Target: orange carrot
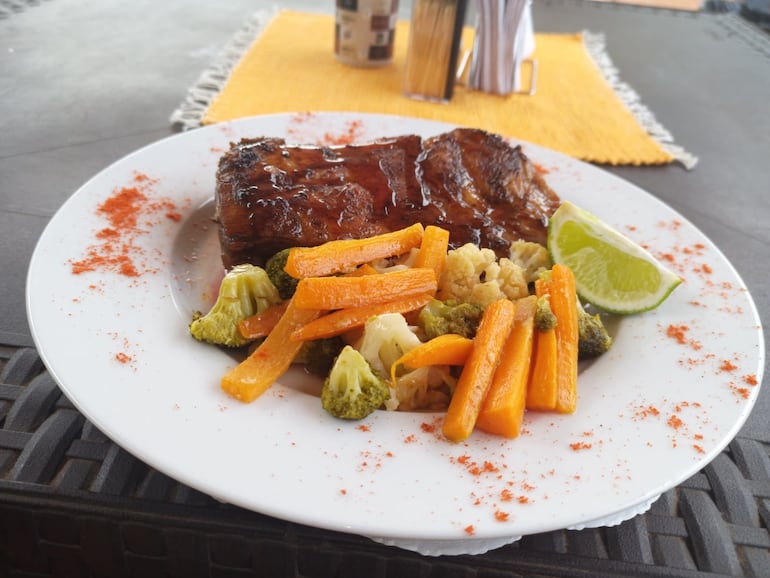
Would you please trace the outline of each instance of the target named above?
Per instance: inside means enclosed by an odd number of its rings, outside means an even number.
[[[536,329],[534,333],[534,343],[532,367],[527,388],[526,408],[531,410],[548,411],[555,409],[557,397],[557,344],[555,328],[545,331]],[[537,297],[550,296],[548,292],[548,284],[545,279],[540,278],[535,281],[535,288]]]
[[[555,329],[557,345],[557,390],[556,411],[560,413],[572,413],[576,410],[577,396],[578,352],[578,340],[579,336],[576,287],[574,276],[570,268],[561,264],[557,264],[552,267],[552,271],[549,283],[552,310],[557,319],[557,324]]]
[[[338,310],[318,318],[294,331],[291,337],[292,340],[304,341],[325,338],[340,335],[352,329],[363,326],[369,319],[378,315],[389,313],[406,313],[420,308],[427,304],[432,298],[432,294],[419,294],[414,296],[383,303]]]
[[[429,225],[425,229],[420,248],[413,265],[415,267],[426,267],[434,269],[436,275],[436,279],[440,281],[445,265],[450,234],[448,230],[439,227],[434,225]]]
[[[298,284],[293,299],[297,307],[308,309],[335,310],[377,304],[419,294],[434,294],[437,286],[434,270],[426,268],[410,268],[381,274],[337,277],[312,277],[301,279]]]
[[[462,371],[446,413],[442,430],[445,436],[451,441],[459,442],[469,437],[475,425],[482,402],[491,383],[493,375],[498,365],[503,347],[511,328],[515,312],[515,306],[510,300],[500,299],[487,306],[484,312],[475,337],[472,350]]]
[[[499,366],[495,372],[492,383],[485,397],[475,426],[488,433],[514,438],[519,435],[524,414],[528,379],[532,355],[534,332],[534,319],[536,304],[536,296],[530,296],[517,301],[513,327],[504,345]]]
[[[358,265],[380,259],[403,254],[413,248],[419,247],[425,229],[421,223],[416,224],[396,231],[361,239],[344,239],[331,241],[315,247],[299,248],[291,249],[284,269],[290,276],[300,279],[308,277],[321,277],[341,272]]]
[[[473,348],[473,340],[456,334],[442,334],[412,349],[400,357],[391,367],[391,380],[395,388],[397,368],[403,366],[415,369],[432,365],[464,365]]]
[[[297,307],[292,299],[289,303],[285,312],[275,327],[261,344],[243,361],[224,375],[221,380],[221,388],[234,398],[244,402],[251,402],[263,393],[288,369],[302,346],[302,342],[289,340],[293,331],[315,318],[321,313],[317,310],[303,309]]]
[[[247,339],[255,339],[267,336],[271,332],[283,315],[288,305],[288,301],[284,301],[275,305],[269,307],[262,312],[249,317],[238,322],[238,328],[241,335]]]
[[[533,358],[530,378],[528,383],[526,401],[526,408],[530,410],[551,411],[555,409],[557,397],[557,345],[555,329],[542,331],[535,329],[535,345],[533,349]]]

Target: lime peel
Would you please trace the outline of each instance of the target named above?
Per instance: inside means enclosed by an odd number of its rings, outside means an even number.
[[[587,211],[568,201],[564,201],[549,220],[547,246],[552,262],[563,264],[571,268],[575,276],[577,293],[582,300],[610,313],[623,314],[633,314],[651,310],[659,306],[683,280],[665,267],[652,255],[639,245]]]

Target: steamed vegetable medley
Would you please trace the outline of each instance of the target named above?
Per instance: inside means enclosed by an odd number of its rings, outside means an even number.
[[[578,359],[607,352],[612,342],[599,314],[587,314],[577,296],[573,272],[566,266],[552,263],[547,249],[538,244],[521,241],[512,244],[509,258],[498,258],[493,251],[469,244],[449,251],[449,232],[438,227],[417,225],[366,239],[333,241],[317,247],[287,249],[276,254],[262,268],[250,265],[235,266],[223,279],[217,301],[206,315],[197,314],[190,325],[191,334],[198,340],[229,347],[249,347],[248,357],[222,377],[222,388],[233,397],[247,403],[261,395],[291,364],[300,363],[324,380],[320,396],[322,407],[337,418],[359,421],[378,409],[407,411],[446,410],[443,432],[450,441],[462,441],[476,428],[508,437],[518,436],[525,410],[570,413],[576,409]]]

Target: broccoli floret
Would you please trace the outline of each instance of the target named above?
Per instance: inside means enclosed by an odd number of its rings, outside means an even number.
[[[191,335],[197,340],[229,347],[241,347],[250,341],[243,337],[238,330],[238,321],[260,312],[280,301],[280,296],[264,270],[259,267],[247,264],[234,267],[226,274],[221,282],[216,302],[207,314],[195,313],[189,327]]]
[[[445,301],[433,299],[419,313],[417,322],[428,340],[441,335],[449,333],[458,334],[471,339],[475,336],[484,309],[481,305],[474,303],[459,303],[453,300]]]
[[[586,312],[578,299],[577,303],[578,323],[578,351],[579,359],[585,359],[598,356],[609,350],[612,344],[612,338],[605,327],[599,314],[592,315]],[[548,331],[554,329],[557,324],[557,320],[550,307],[550,300],[546,294],[536,299],[535,326],[539,331]]]
[[[306,369],[311,373],[318,376],[324,377],[328,375],[334,363],[336,357],[338,356],[345,344],[344,340],[340,337],[329,338],[313,340],[305,342],[299,352],[294,362],[304,364]]]
[[[592,315],[585,311],[578,300],[578,321],[579,339],[578,348],[579,358],[582,359],[599,356],[609,350],[612,344],[612,338],[609,334],[599,314]]]
[[[352,346],[346,345],[342,350],[336,360],[329,375],[324,382],[321,394],[322,407],[329,413],[338,418],[352,420],[359,420],[364,418],[381,406],[390,396],[389,386],[387,382],[375,373],[364,357]]]
[[[535,327],[541,331],[548,331],[554,329],[557,324],[557,319],[550,306],[550,300],[547,295],[543,295],[537,298],[535,314]]]
[[[272,283],[277,289],[281,299],[286,300],[290,299],[293,295],[296,289],[298,279],[290,276],[284,269],[291,249],[287,248],[278,252],[268,259],[265,265],[265,270]]]

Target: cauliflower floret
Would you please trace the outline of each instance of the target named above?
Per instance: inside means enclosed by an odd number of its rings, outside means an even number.
[[[457,380],[452,376],[448,366],[442,366],[438,365],[419,368],[405,373],[396,379],[396,388],[392,389],[390,399],[385,402],[386,409],[391,410],[411,411],[426,410],[445,410],[448,406],[451,395]]]
[[[525,270],[507,258],[498,259],[491,249],[481,249],[469,243],[448,252],[445,269],[438,287],[437,298],[443,301],[452,300],[462,302],[471,302],[486,306],[501,298],[515,300],[529,295]]]
[[[403,355],[422,343],[402,314],[396,313],[377,315],[366,322],[362,336],[354,346],[377,374],[390,376],[391,366]],[[441,409],[447,407],[450,389],[454,387],[454,379],[450,374],[448,366],[432,366],[407,372],[399,372],[395,388],[390,388],[390,397],[383,402],[387,410]]]
[[[420,340],[402,315],[398,313],[388,313],[373,317],[365,323],[363,334],[355,346],[375,371],[382,375],[390,375],[391,366],[405,353],[421,344]]]
[[[542,272],[551,268],[552,263],[547,248],[538,243],[521,240],[517,240],[511,244],[509,255],[510,260],[519,266],[524,269],[524,276],[528,284],[532,283],[539,277]]]

